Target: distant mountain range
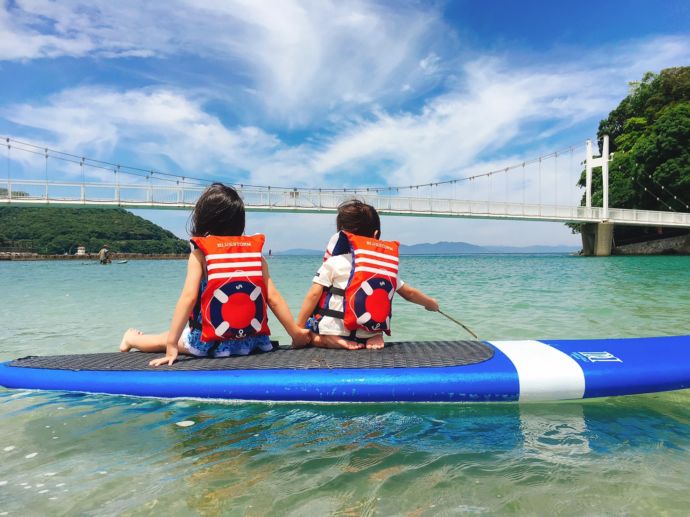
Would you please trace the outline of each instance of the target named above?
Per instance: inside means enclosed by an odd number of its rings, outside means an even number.
[[[520,247],[504,246],[481,246],[463,242],[448,242],[444,241],[435,243],[425,243],[410,245],[401,245],[400,252],[403,255],[448,255],[465,254],[522,253],[526,254],[543,253],[573,253],[580,250],[580,246],[546,246],[540,245]],[[322,255],[324,251],[301,248],[296,248],[273,253],[277,255]]]

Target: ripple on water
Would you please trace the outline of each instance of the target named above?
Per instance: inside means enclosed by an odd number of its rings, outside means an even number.
[[[183,514],[325,514],[440,515],[464,513],[587,514],[682,514],[690,503],[686,481],[690,476],[690,394],[677,393],[555,405],[394,405],[226,404],[0,390],[0,487],[0,507],[4,512],[34,515],[160,513]],[[404,279],[438,297],[442,305],[487,338],[592,337],[688,333],[690,262],[684,258],[585,261],[574,257],[496,257],[404,258]],[[0,321],[7,322],[0,334],[0,353],[6,359],[23,355],[106,351],[115,348],[125,328],[135,326],[151,332],[165,329],[184,271],[184,263],[156,262],[109,270],[115,281],[102,299],[103,269],[54,264],[30,265],[0,264],[0,290],[14,301],[0,306]],[[452,323],[409,304],[395,303],[395,340],[433,338],[458,339],[459,331]],[[272,275],[295,311],[318,259],[296,258],[271,262]],[[36,291],[52,288],[66,294],[60,304],[36,299]],[[44,323],[38,334],[33,323],[38,313]],[[94,326],[80,324],[87,318]]]

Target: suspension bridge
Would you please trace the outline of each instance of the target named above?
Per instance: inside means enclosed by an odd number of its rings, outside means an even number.
[[[608,207],[608,137],[604,137],[602,157],[593,157],[592,141],[493,170],[452,179],[415,185],[351,188],[315,188],[233,184],[243,199],[247,210],[279,212],[335,212],[339,204],[354,197],[369,203],[384,215],[527,220],[590,224],[583,232],[584,248],[591,247],[591,254],[606,255],[610,253],[613,224],[690,228],[690,208],[661,185],[648,191],[669,210],[655,211]],[[129,209],[167,209],[190,210],[210,180],[116,164],[62,152],[5,137],[7,174],[0,182],[0,204],[25,206],[118,207]],[[595,168],[601,169],[602,206],[592,206],[592,177]],[[576,185],[580,175],[581,161],[575,159],[575,153],[584,147],[586,178],[584,207],[579,205],[583,194]],[[21,174],[12,174],[13,167],[21,169]],[[43,173],[41,179],[35,176],[38,169]],[[35,175],[27,180],[27,170]]]

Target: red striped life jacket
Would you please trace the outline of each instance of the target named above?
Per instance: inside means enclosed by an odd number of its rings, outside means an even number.
[[[217,236],[195,237],[191,239],[205,256],[206,263],[207,285],[201,295],[200,306],[202,325],[201,342],[210,342],[222,340],[242,339],[249,336],[260,334],[269,335],[267,312],[267,291],[262,272],[262,250],[266,236],[258,234],[251,236]]]
[[[324,260],[331,256],[352,253],[352,269],[348,283],[344,291],[333,287],[327,288],[320,301],[318,313],[337,318],[342,318],[346,329],[353,331],[360,329],[372,332],[384,332],[390,336],[390,322],[392,315],[392,299],[397,289],[397,284],[399,257],[399,243],[395,241],[384,241],[369,237],[365,237],[342,231],[331,239]],[[333,294],[344,296],[344,311],[339,313],[328,308],[329,299]]]

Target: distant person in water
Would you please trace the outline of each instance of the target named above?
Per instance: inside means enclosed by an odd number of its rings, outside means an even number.
[[[219,183],[214,183],[201,194],[192,213],[190,234],[192,249],[188,262],[186,279],[174,312],[169,331],[149,336],[133,328],[125,332],[120,347],[122,353],[134,348],[144,352],[166,352],[165,357],[152,360],[149,364],[153,366],[172,365],[180,353],[194,356],[219,357],[234,355],[246,355],[254,351],[268,352],[273,349],[269,336],[267,309],[269,307],[291,337],[295,346],[304,346],[311,340],[309,331],[296,325],[286,303],[270,277],[267,262],[261,257],[265,235],[244,236],[245,224],[245,210],[242,200],[234,189]]]
[[[316,347],[358,349],[362,348],[379,349],[384,347],[383,333],[390,335],[392,311],[392,300],[396,292],[406,300],[423,306],[430,311],[439,311],[438,301],[402,281],[398,273],[399,263],[398,242],[381,240],[380,218],[374,207],[357,200],[352,200],[339,205],[336,223],[338,232],[330,239],[323,263],[313,279],[313,284],[306,296],[296,322],[299,327],[306,326],[313,331],[312,342]]]
[[[100,264],[107,264],[111,263],[110,254],[110,252],[107,244],[104,244],[98,254],[98,257]]]

